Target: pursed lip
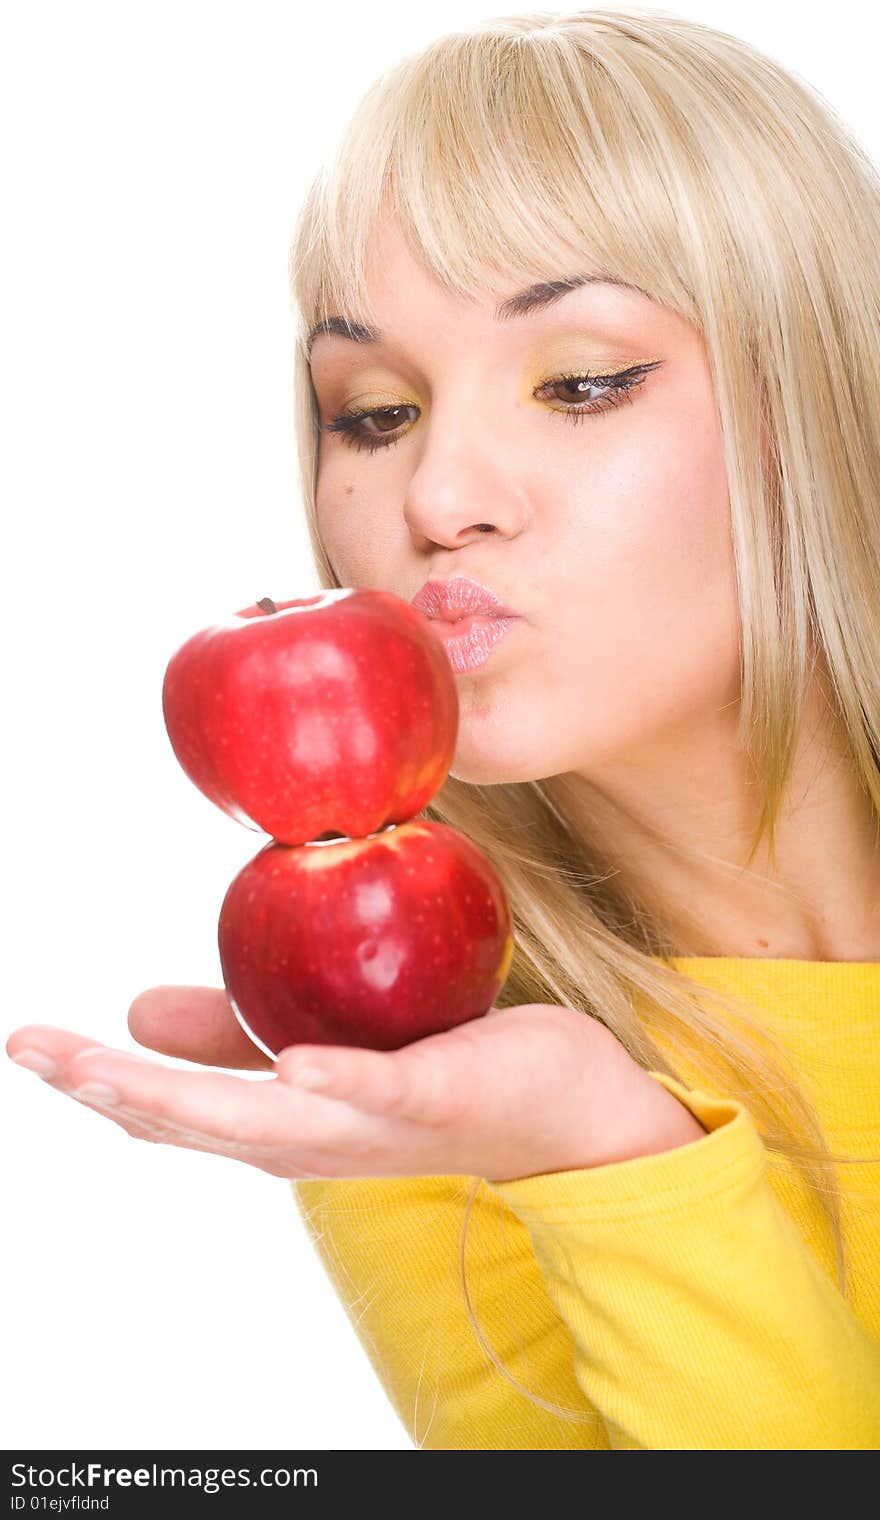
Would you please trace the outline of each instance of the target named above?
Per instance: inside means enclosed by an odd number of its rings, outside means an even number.
[[[430,619],[440,619],[447,622],[455,622],[474,616],[493,618],[515,617],[519,615],[503,603],[499,597],[484,584],[463,576],[456,576],[446,580],[430,580],[411,598],[411,605]]]

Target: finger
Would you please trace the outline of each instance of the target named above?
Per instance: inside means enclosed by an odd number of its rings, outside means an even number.
[[[128,1013],[128,1029],[137,1042],[164,1055],[185,1059],[204,1065],[250,1070],[264,1070],[273,1067],[273,1062],[248,1036],[236,1017],[224,990],[199,986],[162,985],[145,990],[134,999]]]
[[[70,1061],[81,1051],[98,1048],[96,1040],[51,1026],[34,1024],[22,1027],[10,1036],[6,1048],[11,1059],[16,1060],[23,1055],[25,1068],[33,1071],[51,1086],[69,1096],[68,1081]],[[116,1125],[134,1138],[155,1139],[161,1138],[154,1127],[96,1103],[93,1097],[77,1095],[78,1101],[113,1120]],[[131,1053],[117,1053],[134,1060],[143,1059]]]
[[[132,1052],[116,1050],[69,1031],[46,1025],[30,1025],[16,1031],[7,1042],[7,1052],[14,1061],[23,1053],[26,1066],[41,1076],[48,1085],[108,1118],[134,1138],[173,1143],[189,1143],[196,1149],[210,1149],[210,1136],[181,1128],[173,1132],[158,1113],[134,1112],[123,1106],[118,1074],[128,1062],[142,1070],[151,1064],[144,1058]],[[35,1054],[41,1059],[37,1063],[29,1059]],[[165,1070],[156,1066],[155,1071]]]
[[[171,1131],[132,1114],[115,1106],[110,1107],[98,1101],[96,1097],[76,1092],[68,1095],[76,1098],[81,1107],[90,1109],[102,1117],[107,1119],[132,1138],[158,1142],[169,1140]]]
[[[212,1072],[171,1069],[103,1047],[80,1051],[68,1065],[66,1079],[73,1092],[95,1085],[112,1093],[101,1093],[97,1106],[107,1115],[168,1132],[150,1137],[195,1148],[210,1149],[261,1164],[273,1161],[280,1149],[346,1144],[355,1116],[354,1109],[343,1101],[325,1100],[323,1095],[294,1092],[275,1078],[251,1080]]]
[[[46,1083],[66,1095],[76,1096],[79,1102],[102,1113],[133,1138],[154,1139],[160,1138],[149,1126],[138,1120],[95,1103],[93,1098],[69,1092],[69,1073],[71,1061],[79,1052],[97,1048],[97,1041],[53,1026],[33,1024],[17,1029],[7,1042],[6,1048],[10,1058],[17,1061],[20,1056],[24,1056],[23,1065],[43,1078]],[[118,1052],[132,1060],[143,1059],[133,1054]]]
[[[50,1025],[30,1024],[16,1029],[6,1042],[6,1051],[10,1058],[35,1071],[52,1085],[63,1085],[65,1073],[71,1059],[80,1051],[98,1046],[100,1040]],[[133,1060],[143,1059],[132,1053],[119,1052]]]
[[[449,1078],[449,1068],[436,1043],[425,1041],[423,1050],[417,1045],[393,1052],[379,1052],[360,1047],[292,1046],[279,1053],[275,1068],[279,1081],[289,1086],[316,1090],[320,1095],[344,1101],[364,1112],[436,1125],[452,1123],[458,1110],[458,1097]]]
[[[277,1102],[273,1102],[274,1079],[258,1081],[215,1072],[174,1069],[103,1046],[79,1050],[67,1064],[66,1081],[72,1091],[93,1086],[110,1089],[117,1101],[107,1106],[135,1112],[134,1117],[151,1124],[170,1124],[194,1134],[229,1140],[260,1139],[277,1111]]]
[[[303,1092],[297,1098],[287,1086],[280,1093],[278,1082],[219,1077],[207,1072],[190,1074],[163,1068],[131,1052],[115,1050],[72,1032],[45,1025],[28,1025],[14,1032],[6,1043],[9,1056],[37,1053],[41,1065],[31,1067],[58,1091],[109,1120],[131,1138],[167,1144],[246,1161],[276,1175],[320,1176],[288,1156],[292,1118],[296,1120],[303,1144],[323,1144],[329,1134],[342,1134],[353,1113],[345,1104],[312,1100]],[[207,1079],[214,1084],[212,1092],[185,1087],[174,1080],[183,1077],[187,1084]],[[232,1084],[233,1102],[217,1086],[217,1082]],[[91,1092],[88,1084],[112,1091]]]
[[[93,1096],[88,1096],[88,1089],[85,1094],[79,1092],[71,1093],[83,1107],[87,1107],[109,1120],[118,1128],[134,1139],[212,1154],[243,1158],[254,1161],[253,1148],[240,1142],[224,1141],[199,1132],[166,1122],[161,1123],[117,1106],[108,1106]]]
[[[355,1111],[346,1103],[291,1092],[290,1088],[273,1080],[258,1082],[173,1071],[174,1083],[160,1096],[146,1097],[140,1084],[137,1093],[124,1095],[150,1107],[137,1109],[81,1095],[79,1102],[113,1121],[132,1138],[227,1157],[284,1178],[318,1179],[325,1176],[324,1159],[328,1144],[348,1159]],[[89,1080],[112,1080],[112,1066],[109,1057],[117,1052],[92,1050],[73,1063],[74,1070],[88,1066]],[[241,1107],[213,1096],[225,1086],[243,1090]],[[167,1069],[154,1065],[151,1070],[160,1074]],[[312,1170],[315,1156],[320,1170]]]

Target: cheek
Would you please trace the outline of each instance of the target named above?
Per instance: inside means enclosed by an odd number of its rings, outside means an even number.
[[[676,428],[667,415],[639,434],[605,471],[592,469],[587,493],[577,501],[570,488],[560,499],[570,503],[558,542],[566,547],[560,575],[552,578],[563,595],[547,599],[546,663],[540,674],[549,692],[579,704],[585,738],[616,754],[681,727],[736,699],[739,689],[739,623],[727,483],[720,435],[715,424]]]
[[[361,585],[382,585],[382,566],[387,568],[389,547],[382,522],[361,495],[345,468],[324,469],[316,489],[315,504],[318,533],[338,579],[343,587]]]

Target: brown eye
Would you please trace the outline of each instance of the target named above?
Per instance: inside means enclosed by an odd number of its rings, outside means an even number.
[[[600,399],[602,393],[608,390],[608,383],[600,380],[590,380],[584,377],[568,377],[559,381],[552,382],[549,388],[564,393],[559,397],[564,401],[575,403],[592,401],[597,398],[590,393],[598,391]]]
[[[401,421],[400,414],[408,409],[402,406],[375,411],[369,415],[376,424],[380,432],[386,430],[384,424],[388,424],[388,430],[393,431],[395,427],[399,426]]]
[[[403,414],[417,411],[416,407],[405,405],[343,413],[327,424],[324,430],[331,433],[340,433],[344,442],[349,446],[371,450],[389,447],[400,440],[404,433],[399,431],[406,419]],[[370,431],[371,425],[376,425],[377,432]],[[383,433],[396,436],[380,437]]]
[[[563,406],[552,409],[549,415],[560,414],[568,420],[574,422],[583,420],[588,416],[603,412],[633,399],[632,393],[644,380],[647,374],[664,361],[657,361],[653,363],[638,365],[612,375],[566,374],[555,377],[536,389],[535,396],[541,399],[558,399],[563,402]]]
[[[554,377],[532,392],[537,399],[559,400],[561,404],[548,409],[547,416],[562,416],[573,423],[632,400],[632,392],[641,384],[648,373],[665,361],[637,365],[612,375],[566,374]],[[416,405],[398,405],[342,413],[326,424],[323,431],[339,434],[346,446],[371,451],[392,447],[408,434],[407,422],[419,414]]]

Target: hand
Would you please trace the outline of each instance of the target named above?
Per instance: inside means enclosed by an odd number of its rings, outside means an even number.
[[[490,1010],[485,1016],[392,1052],[323,1045],[290,1045],[272,1062],[244,1035],[221,989],[173,987],[152,988],[134,1000],[128,1025],[137,1042],[162,1053],[202,1064],[274,1072],[262,1080],[170,1068],[49,1025],[26,1025],[12,1033],[5,1048],[12,1059],[25,1049],[40,1051],[54,1065],[45,1080],[119,1124],[131,1136],[226,1155],[283,1178],[341,1178],[471,1174],[495,1181],[598,1165],[686,1143],[705,1134],[695,1117],[640,1067],[606,1026],[570,1008],[537,1004]],[[113,1088],[119,1101],[89,1097],[87,1083]],[[320,1091],[306,1087],[300,1078],[309,1068],[324,1075]]]

